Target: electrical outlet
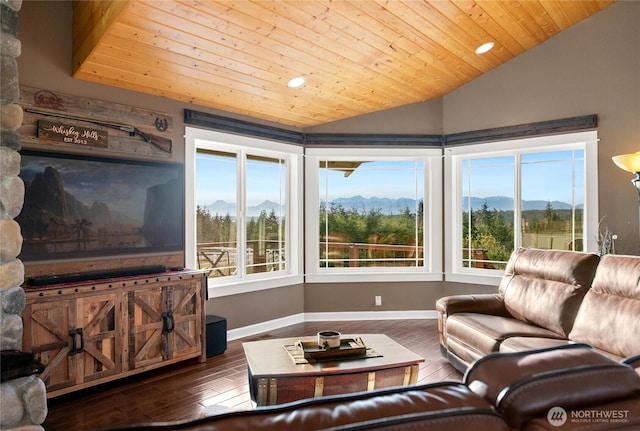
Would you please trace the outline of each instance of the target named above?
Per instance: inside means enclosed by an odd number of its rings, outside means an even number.
[[[375,296],[375,306],[382,306],[382,297],[380,296]]]

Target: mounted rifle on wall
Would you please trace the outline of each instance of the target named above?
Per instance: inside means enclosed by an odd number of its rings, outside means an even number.
[[[173,140],[144,132],[133,125],[88,118],[52,111],[28,108],[24,108],[25,112],[57,118],[83,122],[126,132],[132,137],[139,137],[146,142],[167,153],[171,153]],[[39,127],[39,133],[43,133],[47,138],[61,141],[88,145],[86,144],[91,141],[97,146],[107,146],[101,143],[106,142],[106,136],[103,136],[99,130],[93,130],[81,127],[68,126],[47,122],[43,122]],[[156,128],[161,131],[167,130],[162,120],[156,119]]]

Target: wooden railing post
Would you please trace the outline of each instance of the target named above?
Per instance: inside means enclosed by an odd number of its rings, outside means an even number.
[[[359,265],[359,247],[353,244],[352,243],[349,247],[349,266],[352,267],[358,267]]]

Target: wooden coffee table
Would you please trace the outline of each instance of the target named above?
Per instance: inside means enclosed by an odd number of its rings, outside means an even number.
[[[424,359],[383,334],[343,334],[341,338],[353,338],[358,337],[379,356],[344,360],[324,360],[320,362],[311,361],[303,364],[297,364],[284,346],[293,346],[298,341],[315,341],[317,337],[282,338],[243,343],[248,366],[249,382],[251,398],[259,406],[279,404],[307,398],[372,390],[387,387],[415,384],[418,376],[419,365]]]

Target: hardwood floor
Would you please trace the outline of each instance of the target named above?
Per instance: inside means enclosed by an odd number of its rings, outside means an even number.
[[[420,366],[418,384],[450,380],[460,381],[463,376],[442,358],[439,351],[436,320],[384,320],[379,321],[327,322],[309,322],[293,325],[241,339],[230,341],[224,354],[210,358],[202,364],[194,360],[185,362],[89,389],[49,400],[49,411],[43,427],[48,431],[92,430],[141,422],[186,420],[199,417],[225,409],[253,409],[250,399],[247,377],[247,368],[242,343],[261,339],[315,335],[318,331],[329,329],[351,334],[383,333],[426,359]]]

